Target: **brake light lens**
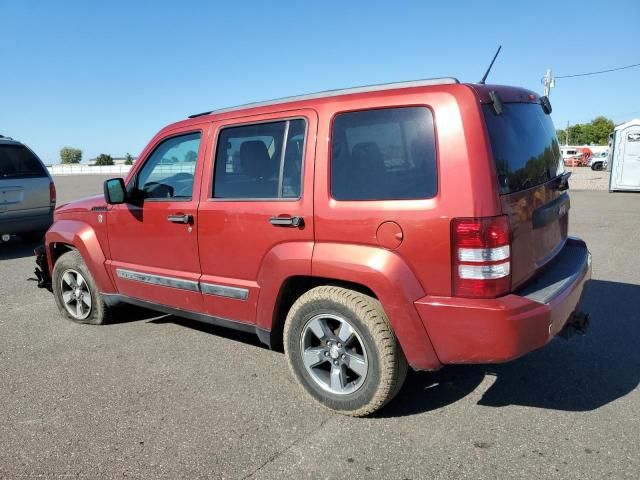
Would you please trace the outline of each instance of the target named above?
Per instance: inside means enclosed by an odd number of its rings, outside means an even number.
[[[452,279],[453,295],[461,297],[484,298],[494,298],[509,293],[511,286],[510,229],[507,215],[502,216],[475,218],[455,218],[452,222]]]
[[[50,203],[51,205],[55,205],[56,201],[56,191],[55,184],[52,182],[50,182],[49,189],[50,199]]]

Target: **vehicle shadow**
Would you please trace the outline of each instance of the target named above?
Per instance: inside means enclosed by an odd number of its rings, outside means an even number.
[[[494,407],[517,405],[576,412],[594,410],[628,394],[636,388],[640,380],[640,285],[598,280],[591,280],[580,307],[591,315],[591,327],[586,336],[576,336],[567,341],[557,338],[545,347],[513,362],[498,365],[456,366],[447,367],[438,372],[412,372],[397,398],[379,412],[379,416],[390,417],[423,413],[458,401],[476,389],[488,374],[496,377],[477,404]]]
[[[264,349],[269,348],[261,342],[255,334],[218,326],[181,317],[170,315],[163,315],[156,318],[150,319],[148,323],[159,325],[171,323],[196,330],[205,333],[222,337],[231,340]]]
[[[9,260],[29,257],[34,256],[34,249],[43,242],[39,241],[26,241],[16,237],[12,237],[8,242],[0,242],[0,260]],[[34,267],[35,269],[35,262]]]

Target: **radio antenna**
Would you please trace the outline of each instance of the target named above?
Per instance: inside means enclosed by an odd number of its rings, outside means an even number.
[[[482,78],[478,83],[481,84],[485,84],[485,81],[488,76],[495,61],[497,57],[501,50],[501,45],[500,45],[497,50],[487,70]]]

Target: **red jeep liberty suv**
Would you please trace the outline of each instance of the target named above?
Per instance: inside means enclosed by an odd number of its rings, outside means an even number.
[[[577,310],[584,285],[591,275],[590,255],[584,241],[568,236],[568,174],[564,172],[548,99],[522,88],[460,83],[453,77],[339,90],[246,105],[198,114],[164,128],[151,140],[124,181],[118,178],[105,181],[104,194],[59,206],[37,259],[40,285],[52,289],[61,315],[79,323],[107,323],[119,303],[130,303],[201,321],[256,333],[265,344],[284,348],[293,375],[307,393],[332,410],[358,416],[377,411],[400,390],[409,366],[418,370],[435,370],[446,364],[506,362],[545,345],[563,329],[586,329],[588,317]]]

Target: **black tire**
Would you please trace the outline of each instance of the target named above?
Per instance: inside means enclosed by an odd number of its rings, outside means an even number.
[[[108,323],[114,311],[114,307],[110,307],[106,305],[103,298],[98,289],[96,284],[81,255],[77,250],[71,250],[58,258],[54,266],[52,276],[52,288],[56,304],[62,316],[77,323],[100,325]],[[91,301],[88,315],[84,318],[77,318],[71,314],[65,305],[63,297],[63,292],[62,277],[67,272],[77,272],[81,274],[89,292]]]
[[[408,366],[405,358],[380,302],[373,297],[348,289],[332,286],[321,286],[306,292],[294,303],[288,314],[284,329],[284,345],[288,363],[293,375],[305,391],[313,398],[329,409],[351,416],[366,416],[378,410],[391,400],[399,391],[406,377]],[[367,370],[360,386],[353,392],[336,394],[322,387],[305,366],[303,360],[303,338],[310,322],[323,315],[336,316],[346,321],[358,336],[357,338],[366,352]],[[329,369],[332,361],[328,356]]]

